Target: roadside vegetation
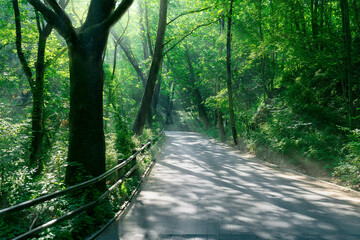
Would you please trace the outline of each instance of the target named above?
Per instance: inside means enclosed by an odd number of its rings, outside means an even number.
[[[64,188],[99,175],[116,164],[119,159],[125,159],[162,129],[203,132],[222,141],[254,153],[266,160],[282,162],[310,174],[328,178],[359,190],[360,170],[360,123],[359,119],[360,65],[360,7],[357,0],[298,0],[294,1],[232,0],[228,1],[216,0],[189,1],[185,0],[143,0],[101,1],[101,6],[89,3],[98,1],[50,0],[0,0],[0,119],[0,209]],[[7,239],[27,229],[37,227],[42,220],[61,214],[69,200],[63,199],[0,220],[0,239]],[[43,239],[60,238],[83,238],[95,230],[84,226],[100,224],[112,215],[115,208],[110,200],[108,214],[101,215],[98,223],[94,223],[93,213],[85,214],[82,219],[42,233]],[[122,186],[118,194],[125,199],[138,180],[134,178]],[[105,183],[94,190],[100,192],[108,187]],[[89,191],[84,198],[91,199],[96,195]],[[97,209],[96,214],[106,211]]]

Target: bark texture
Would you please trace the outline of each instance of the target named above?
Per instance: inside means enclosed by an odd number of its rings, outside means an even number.
[[[68,186],[83,181],[87,178],[95,177],[105,172],[105,145],[103,121],[103,86],[104,82],[103,65],[103,57],[110,29],[123,15],[132,4],[133,0],[124,0],[115,8],[116,0],[91,0],[88,13],[86,20],[80,28],[75,30],[68,15],[63,11],[55,0],[47,0],[49,6],[44,4],[39,0],[28,0],[35,8],[42,13],[47,22],[51,24],[67,42],[69,53],[70,81],[69,145],[68,162],[65,181]],[[105,189],[105,181],[98,185],[99,190]]]
[[[153,96],[158,73],[161,65],[163,46],[165,34],[166,27],[167,7],[168,3],[167,0],[160,0],[160,6],[158,27],[154,52],[152,62],[149,73],[144,94],[142,98],[141,104],[139,109],[134,123],[132,128],[133,132],[137,135],[141,135],[145,124],[148,113],[150,109]]]

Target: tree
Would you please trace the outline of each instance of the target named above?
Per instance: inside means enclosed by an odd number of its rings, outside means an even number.
[[[159,20],[158,25],[154,54],[153,55],[152,62],[147,80],[144,94],[142,98],[141,104],[132,128],[133,132],[137,135],[141,135],[146,121],[147,115],[151,106],[153,95],[158,73],[161,65],[163,55],[162,54],[164,45],[164,40],[166,27],[167,7],[168,3],[167,0],[160,0]]]
[[[193,95],[195,99],[195,103],[197,107],[198,111],[199,117],[204,125],[204,126],[207,130],[210,124],[210,123],[205,107],[203,103],[203,99],[201,95],[199,87],[197,85],[196,81],[197,81],[194,69],[192,63],[189,51],[187,46],[185,46],[185,58],[188,65],[190,75],[189,80],[188,82],[187,80],[187,86],[189,90]]]
[[[354,129],[354,121],[353,86],[353,69],[351,51],[351,41],[352,43],[350,27],[349,12],[348,0],[340,0],[342,19],[343,35],[345,52],[344,73],[344,77],[347,88],[345,88],[345,92],[347,92],[348,110],[348,117],[349,127],[350,129]]]
[[[74,28],[69,17],[55,0],[47,0],[49,7],[39,0],[27,0],[37,10],[42,13],[47,22],[53,26],[66,41],[69,53],[70,85],[69,139],[68,158],[68,164],[66,174],[66,184],[71,185],[83,180],[83,177],[89,175],[92,177],[97,176],[105,172],[105,145],[103,123],[103,88],[104,80],[103,65],[104,53],[110,29],[123,15],[132,4],[133,0],[124,0],[115,8],[116,0],[91,0],[85,22],[77,29]],[[105,188],[104,182],[99,185],[100,190]]]
[[[226,141],[226,135],[224,127],[223,114],[219,106],[216,110],[217,119],[219,132],[221,141],[224,142]],[[225,22],[223,18],[220,18],[219,20],[220,30],[219,35],[222,36],[225,26]],[[221,89],[219,76],[217,76],[215,84],[215,93],[217,94]],[[223,56],[222,55],[223,50],[223,46],[220,45],[219,50],[219,57]]]
[[[53,29],[52,25],[42,23],[39,16],[38,12],[36,12],[36,17],[37,29],[39,33],[38,41],[37,58],[35,66],[36,70],[36,75],[34,79],[32,71],[26,58],[22,46],[22,37],[20,13],[18,0],[12,0],[15,17],[16,37],[16,44],[17,54],[29,84],[33,98],[32,117],[32,130],[30,154],[30,166],[36,168],[36,172],[38,175],[41,171],[43,166],[42,157],[41,158],[42,152],[43,138],[45,134],[44,123],[45,119],[44,114],[44,78],[46,66],[45,61],[45,53],[47,40]],[[68,1],[62,0],[58,4],[64,8],[68,3]]]
[[[227,18],[228,19],[227,34],[227,55],[226,59],[227,79],[228,96],[229,100],[229,106],[230,122],[233,139],[235,145],[237,145],[238,144],[237,139],[237,135],[235,123],[234,109],[232,88],[231,69],[231,30],[232,18],[233,4],[233,0],[231,0],[229,14]]]

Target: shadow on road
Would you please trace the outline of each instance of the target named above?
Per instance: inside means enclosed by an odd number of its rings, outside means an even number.
[[[319,190],[321,186],[311,182],[297,179],[245,158],[241,158],[238,153],[196,133],[172,132],[166,132],[167,139],[162,153],[147,183],[126,217],[122,220],[112,225],[99,239],[232,239],[360,239],[360,214],[359,207],[348,202],[330,197]]]

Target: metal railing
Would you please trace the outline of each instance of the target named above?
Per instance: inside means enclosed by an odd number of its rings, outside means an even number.
[[[107,196],[126,180],[139,166],[139,165],[144,159],[144,157],[136,163],[136,157],[150,149],[152,147],[153,143],[157,142],[163,133],[162,130],[155,138],[149,141],[131,156],[125,160],[119,160],[118,165],[109,170],[101,175],[89,180],[69,187],[65,189],[41,196],[35,199],[26,201],[4,209],[0,209],[0,217],[5,215],[29,208],[42,203],[49,200],[60,197],[100,182],[104,180],[108,177],[116,172],[118,172],[124,167],[130,163],[130,162],[135,161],[135,164],[109,188],[95,200],[80,207],[57,218],[47,222],[33,229],[12,239],[15,240],[26,239],[46,229],[76,216],[90,208],[95,206],[105,200]]]

